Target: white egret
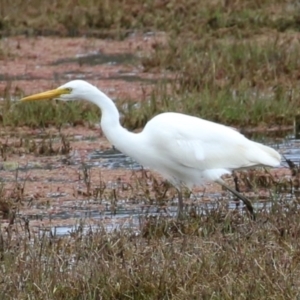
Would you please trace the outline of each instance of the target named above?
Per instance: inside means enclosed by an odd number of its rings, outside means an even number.
[[[119,121],[119,113],[113,101],[96,87],[83,80],[73,80],[55,89],[23,98],[20,101],[28,101],[48,99],[56,99],[64,101],[75,100],[86,100],[95,104],[100,108],[102,113],[101,122],[101,127],[108,140],[119,150],[134,159],[142,165],[156,170],[173,184],[179,191],[178,204],[178,214],[181,215],[183,210],[183,202],[181,190],[182,184],[190,188],[206,181],[213,181],[219,183],[243,201],[254,217],[254,212],[250,201],[231,187],[227,186],[220,176],[230,174],[233,170],[258,166],[264,166],[275,167],[280,165],[281,157],[279,153],[272,148],[250,140],[245,137],[237,131],[229,127],[188,115],[177,113],[167,112],[158,115],[148,122],[141,133],[132,133],[123,128]]]

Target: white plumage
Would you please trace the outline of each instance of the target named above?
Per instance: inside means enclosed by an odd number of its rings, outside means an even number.
[[[261,165],[276,167],[280,162],[280,154],[271,148],[255,142],[251,141],[232,128],[187,115],[176,113],[164,113],[155,117],[149,121],[142,132],[136,135],[136,140],[148,150],[142,153],[133,151],[136,148],[121,150],[134,158],[142,164],[156,169],[166,176],[181,182],[191,187],[205,181],[215,181],[220,178],[223,174],[227,174],[236,169],[245,168]]]
[[[94,86],[82,80],[74,80],[63,85],[57,89],[34,95],[21,99],[23,101],[40,100],[48,98],[56,98],[64,101],[82,99],[92,102],[102,110],[101,126],[104,133],[108,139],[117,149],[138,161],[141,165],[155,169],[174,184],[180,191],[180,186],[183,184],[190,188],[194,185],[200,184],[206,181],[214,181],[220,183],[242,199],[248,206],[246,198],[230,188],[221,180],[221,176],[229,173],[233,170],[257,166],[266,166],[275,167],[280,165],[281,157],[279,153],[271,148],[247,139],[237,131],[229,127],[195,117],[177,113],[161,113],[148,122],[141,133],[131,133],[121,126],[119,120],[119,113],[113,101]],[[179,202],[179,213],[181,213],[183,205],[180,193]]]

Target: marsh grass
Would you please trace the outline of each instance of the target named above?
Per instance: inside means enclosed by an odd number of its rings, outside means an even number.
[[[40,34],[58,34],[76,36],[88,33],[102,35],[108,34],[112,38],[124,38],[128,33],[137,30],[145,32],[161,30],[167,33],[167,42],[156,43],[151,54],[142,58],[142,64],[145,70],[166,71],[172,74],[172,81],[163,81],[154,88],[151,99],[144,99],[138,106],[124,98],[127,106],[124,125],[131,129],[141,128],[151,117],[160,112],[169,110],[187,113],[228,124],[240,126],[291,125],[293,118],[299,111],[298,83],[300,75],[299,44],[298,40],[300,7],[295,1],[270,0],[261,2],[255,1],[162,1],[148,1],[144,3],[135,0],[125,1],[102,1],[98,0],[80,1],[43,1],[38,3],[18,0],[13,3],[2,1],[0,12],[2,18],[1,29],[3,33],[13,34],[23,32],[31,35]],[[75,123],[81,120],[96,122],[99,115],[91,104],[54,105],[49,103],[40,105],[34,104],[21,107],[27,113],[21,117],[18,109],[7,114],[2,112],[3,124],[19,126],[22,122],[30,126],[45,126],[48,122],[60,126],[62,118],[67,122]],[[11,96],[11,92],[5,95],[5,99]],[[10,54],[6,46],[5,53]]]
[[[199,93],[196,89],[183,92],[182,83],[175,81],[169,84],[164,81],[153,88],[150,99],[138,103],[129,99],[121,99],[115,103],[122,114],[121,124],[131,130],[142,128],[151,118],[160,113],[169,111],[185,113],[229,125],[237,126],[241,128],[255,126],[292,125],[294,118],[299,112],[299,88],[295,87],[274,86],[263,90],[253,87],[234,87],[227,86],[222,89],[205,87]],[[14,103],[6,97],[4,103],[0,103],[0,124],[13,127],[26,126],[34,128],[54,126],[59,129],[64,125],[84,125],[92,127],[99,122],[101,114],[100,110],[92,104],[81,101],[63,103],[59,101],[45,101],[41,103]]]
[[[47,134],[39,138],[31,138],[27,136],[18,136],[18,138],[10,142],[8,137],[5,141],[0,141],[0,157],[2,161],[1,168],[8,169],[17,169],[19,164],[13,162],[3,163],[6,161],[15,154],[16,155],[21,156],[25,154],[33,154],[36,156],[66,155],[71,151],[70,140],[65,134],[59,133],[58,136],[54,136]]]
[[[299,45],[293,41],[293,35],[285,35],[275,34],[275,36],[252,37],[245,40],[224,38],[217,39],[203,38],[198,41],[180,37],[176,42],[170,41],[171,47],[157,50],[150,63],[148,58],[144,63],[154,67],[153,62],[159,66],[177,73],[175,80],[169,84],[169,88],[157,87],[153,93],[153,97],[148,105],[148,113],[163,111],[177,111],[197,115],[212,120],[239,126],[252,126],[269,124],[269,126],[290,124],[299,106],[299,96],[298,82],[300,65],[298,57]],[[141,117],[146,119],[142,113]]]
[[[122,230],[109,233],[101,226],[97,229],[90,229],[86,235],[80,229],[65,237],[52,236],[46,233],[32,234],[30,240],[23,224],[2,228],[0,237],[1,267],[0,271],[1,297],[7,299],[66,299],[252,299],[296,299],[299,295],[299,225],[298,198],[286,203],[273,203],[271,209],[261,209],[256,223],[235,211],[224,213],[222,206],[215,209],[205,211],[203,215],[181,221],[170,219],[147,219],[141,224],[140,233],[128,230]]]
[[[16,215],[19,210],[19,208],[23,205],[24,199],[24,193],[25,189],[26,181],[20,182],[18,178],[18,170],[17,170],[15,175],[15,179],[11,186],[7,187],[5,183],[1,178],[0,183],[0,218],[3,220],[8,219],[10,225],[13,225],[15,221]]]
[[[101,299],[269,299],[296,299],[299,295],[299,238],[300,230],[298,209],[300,202],[298,195],[275,192],[276,183],[274,178],[267,180],[268,173],[262,171],[256,176],[252,174],[240,174],[240,182],[246,177],[250,178],[252,186],[262,187],[274,195],[257,210],[257,221],[253,221],[240,209],[228,210],[228,199],[224,199],[213,206],[202,205],[197,211],[190,210],[187,219],[180,220],[160,214],[154,216],[145,214],[140,216],[138,226],[131,229],[121,228],[110,233],[100,220],[97,226],[90,227],[87,220],[82,219],[73,231],[65,236],[58,236],[47,228],[30,226],[30,218],[18,215],[19,206],[29,205],[28,199],[24,198],[25,183],[19,182],[17,171],[15,185],[7,190],[4,182],[0,187],[0,210],[4,219],[9,219],[6,226],[0,225],[0,297],[4,299]],[[175,191],[163,182],[156,179],[148,172],[140,171],[132,174],[134,183],[125,187],[134,201],[158,205],[164,202],[170,202]],[[97,189],[102,188],[100,199],[111,200],[111,207],[118,204],[125,184],[110,188],[104,181],[100,186],[92,182],[93,174],[83,164],[80,179],[86,185],[86,196],[90,199]],[[299,177],[298,166],[292,165],[292,177]]]
[[[86,102],[72,101],[73,102],[49,101],[44,101],[40,103],[22,103],[14,101],[16,97],[20,98],[22,96],[17,96],[12,92],[6,92],[4,96],[4,100],[0,105],[0,123],[4,126],[11,126],[15,127],[22,126],[29,126],[33,128],[55,126],[59,129],[63,124],[76,125],[80,125],[87,124],[87,126],[91,126],[100,120],[100,111],[90,104]]]
[[[243,35],[244,30],[250,28],[255,32],[259,32],[264,28],[274,28],[279,31],[285,31],[289,29],[299,29],[299,5],[293,1],[270,0],[261,2],[248,0],[244,1],[211,1],[207,0],[199,2],[194,0],[184,1],[166,1],[162,0],[156,1],[149,0],[144,3],[136,0],[123,1],[119,0],[115,1],[90,0],[86,1],[69,0],[61,2],[57,0],[50,2],[45,0],[39,1],[27,1],[17,0],[12,3],[7,0],[3,0],[0,7],[1,29],[4,33],[16,33],[21,32],[36,33],[77,35],[87,30],[110,30],[116,32],[119,37],[124,36],[124,32],[140,29],[145,31],[150,30],[162,30],[179,34],[188,32],[199,35],[207,32],[216,36],[235,33]]]

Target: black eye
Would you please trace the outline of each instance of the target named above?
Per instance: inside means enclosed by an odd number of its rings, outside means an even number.
[[[72,88],[66,88],[66,91],[70,93],[72,92]]]

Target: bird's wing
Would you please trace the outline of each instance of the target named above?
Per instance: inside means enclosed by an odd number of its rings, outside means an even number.
[[[174,162],[188,167],[202,170],[223,168],[229,170],[261,164],[260,157],[260,148],[256,146],[258,144],[247,139],[238,132],[229,127],[197,118],[179,114],[163,114],[156,117],[157,120],[153,119],[154,122],[145,128],[155,141],[155,146],[158,152]],[[265,147],[273,151],[273,148]]]
[[[209,169],[216,169],[221,168],[228,169],[232,169],[249,166],[249,161],[245,158],[247,150],[242,143],[230,143],[221,135],[216,136],[204,134],[195,131],[193,134],[178,134],[177,137],[164,143],[162,149],[168,154],[170,159],[188,167],[200,169],[204,170]]]

